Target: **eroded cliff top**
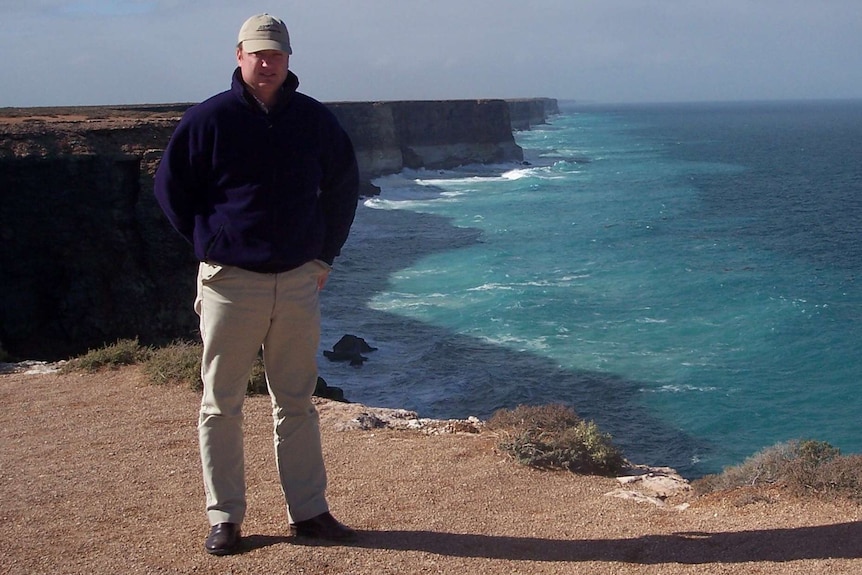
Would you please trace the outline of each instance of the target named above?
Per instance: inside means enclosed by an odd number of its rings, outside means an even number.
[[[99,106],[6,108],[0,108],[0,132],[37,132],[43,130],[45,124],[50,124],[53,129],[68,127],[85,127],[89,129],[98,126],[112,126],[121,127],[145,121],[177,121],[192,104],[178,104]]]
[[[160,148],[190,104],[171,104],[167,105],[56,107],[34,108],[0,108],[0,157],[41,157],[59,154],[142,153],[152,144]],[[124,138],[125,133],[135,134]]]

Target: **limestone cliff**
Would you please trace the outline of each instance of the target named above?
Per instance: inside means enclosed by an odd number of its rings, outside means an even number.
[[[126,337],[139,337],[143,343],[157,343],[181,337],[194,337],[197,325],[188,300],[193,291],[194,262],[189,246],[170,228],[152,196],[152,178],[162,152],[178,120],[190,104],[66,108],[0,109],[0,345],[15,356],[32,359],[58,359]],[[520,161],[523,156],[512,135],[510,104],[502,100],[479,101],[328,103],[354,141],[367,195],[375,192],[370,180],[378,175],[397,172],[405,168],[446,168],[469,163]]]
[[[356,149],[361,172],[368,177],[397,172],[405,168],[448,168],[471,163],[483,163],[522,160],[522,151],[514,142],[507,103],[502,100],[470,101],[425,101],[328,104],[350,135]]]
[[[528,130],[532,127],[537,125],[544,124],[549,116],[560,113],[557,100],[549,98],[532,98],[528,99],[519,99],[507,100],[510,113],[511,126],[513,130]]]

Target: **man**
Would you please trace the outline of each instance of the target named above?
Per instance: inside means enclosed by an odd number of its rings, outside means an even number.
[[[155,196],[172,225],[191,243],[200,262],[195,310],[199,316],[203,350],[201,373],[204,386],[198,428],[210,532],[204,544],[208,554],[225,555],[237,551],[246,507],[242,426],[242,406],[250,371],[261,347],[273,409],[276,461],[293,534],[338,541],[353,538],[356,533],[331,516],[325,496],[326,476],[321,449],[318,414],[311,401],[317,378],[316,356],[320,338],[319,290],[324,286],[332,264],[348,236],[358,201],[358,171],[352,143],[328,108],[297,90],[298,78],[287,68],[292,49],[284,22],[266,13],[250,17],[240,29],[236,51],[237,64],[230,89],[187,110],[165,151],[155,177]]]

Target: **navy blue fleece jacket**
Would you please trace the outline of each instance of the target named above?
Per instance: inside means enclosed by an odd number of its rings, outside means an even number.
[[[290,71],[275,106],[266,114],[245,88],[238,67],[233,76],[231,89],[190,108],[181,119],[165,151],[155,176],[154,193],[164,213],[180,234],[192,243],[198,260],[266,273],[276,273],[293,269],[317,258],[331,265],[347,238],[358,200],[358,170],[352,143],[332,113],[321,103],[296,91],[299,81]]]

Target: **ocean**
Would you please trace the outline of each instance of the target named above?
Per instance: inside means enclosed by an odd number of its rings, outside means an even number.
[[[610,434],[628,459],[636,463],[672,466],[689,479],[717,472],[779,442],[797,439],[825,440],[845,453],[862,453],[862,396],[859,392],[862,332],[862,101],[599,105],[561,104],[561,112],[545,124],[514,135],[525,154],[524,164],[469,166],[447,171],[408,171],[376,180],[382,194],[362,202],[351,234],[323,296],[323,348],[328,349],[344,334],[357,335],[376,348],[361,367],[321,359],[320,372],[329,384],[343,388],[347,399],[369,405],[404,408],[435,418],[490,417],[496,409],[563,402]]]

